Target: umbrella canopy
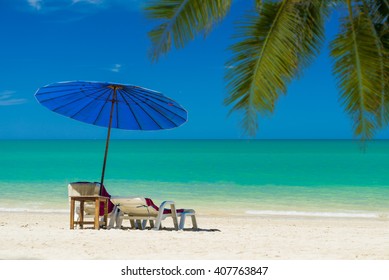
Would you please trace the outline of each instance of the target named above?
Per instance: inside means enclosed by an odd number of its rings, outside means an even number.
[[[103,183],[111,129],[112,128],[131,130],[159,130],[176,128],[187,122],[187,111],[175,101],[155,91],[137,86],[124,84],[101,82],[79,81],[69,81],[50,84],[38,89],[35,95],[38,102],[49,109],[62,115],[87,123],[108,128],[106,145],[101,182]]]

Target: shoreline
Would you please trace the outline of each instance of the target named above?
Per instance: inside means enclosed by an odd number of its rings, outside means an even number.
[[[369,211],[326,211],[290,210],[292,211],[284,210],[245,210],[240,212],[232,211],[223,211],[220,209],[196,209],[196,214],[205,217],[213,217],[222,219],[225,218],[233,218],[254,219],[258,218],[263,219],[278,219],[276,218],[285,219],[337,219],[352,220],[354,219],[363,221],[364,220],[386,221],[389,222],[389,212]],[[18,208],[0,208],[0,215],[14,214],[17,215],[62,215],[69,216],[70,212],[69,208],[60,208],[54,209],[48,208],[44,209]]]
[[[163,231],[116,229],[94,231],[90,229],[80,230],[69,230],[69,213],[31,213],[3,212],[0,216],[0,237],[2,241],[0,252],[0,259],[16,260],[27,259],[58,260],[71,260],[78,259],[91,260],[100,259],[104,260],[137,259],[141,260],[152,259],[168,259],[203,260],[207,259],[284,260],[356,260],[360,259],[371,260],[389,260],[389,221],[385,219],[345,218],[322,217],[258,216],[241,215],[237,216],[205,215],[197,215],[200,231],[186,230],[182,231],[162,230]],[[170,228],[173,224],[167,219],[163,226]],[[124,221],[123,226],[128,227],[130,222]]]
[[[225,210],[217,208],[199,208],[195,207],[197,213],[205,216],[228,217],[249,217],[274,218],[278,217],[285,218],[322,218],[337,219],[335,218],[344,219],[368,219],[385,220],[389,221],[389,211],[384,211],[342,210],[334,209],[334,211],[324,210],[326,211],[320,211],[308,209],[288,210],[246,210],[244,209],[239,212],[234,209]],[[20,207],[12,208],[8,208],[0,207],[0,213],[4,213],[47,214],[62,214],[69,215],[70,211],[69,208],[24,208]]]

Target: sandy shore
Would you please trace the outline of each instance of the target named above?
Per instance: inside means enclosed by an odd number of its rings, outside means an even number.
[[[130,230],[116,229],[95,231],[90,229],[78,230],[69,230],[69,214],[14,213],[2,212],[0,216],[0,259],[83,259],[87,260],[100,259],[250,259],[312,260],[343,259],[353,260],[358,259],[389,260],[389,220],[373,219],[308,218],[239,216],[228,217],[218,216],[198,216],[200,231],[174,231]],[[127,220],[123,225],[128,227]],[[168,222],[163,226],[170,227]]]

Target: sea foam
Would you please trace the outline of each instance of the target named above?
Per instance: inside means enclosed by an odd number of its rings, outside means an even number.
[[[41,209],[23,208],[0,208],[0,212],[13,212],[18,213],[22,212],[39,213],[69,213],[69,210],[63,209]]]
[[[362,212],[317,212],[295,211],[285,211],[263,210],[248,210],[245,214],[254,215],[259,215],[268,216],[266,215],[275,216],[288,216],[319,217],[325,217],[346,218],[388,218],[388,213]]]

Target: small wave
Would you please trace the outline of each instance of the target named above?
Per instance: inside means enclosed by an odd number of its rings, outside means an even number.
[[[294,211],[281,211],[265,210],[259,211],[261,210],[249,210],[245,212],[247,213],[245,214],[255,215],[264,215],[287,216],[293,216],[316,217],[325,217],[348,218],[387,218],[388,216],[387,214],[377,213],[371,213],[373,212],[368,213],[364,212],[365,213],[358,213],[336,212],[316,212]]]
[[[20,208],[0,208],[0,212],[14,212],[16,213],[20,212],[39,213],[69,213],[69,210],[61,209],[38,209]]]

